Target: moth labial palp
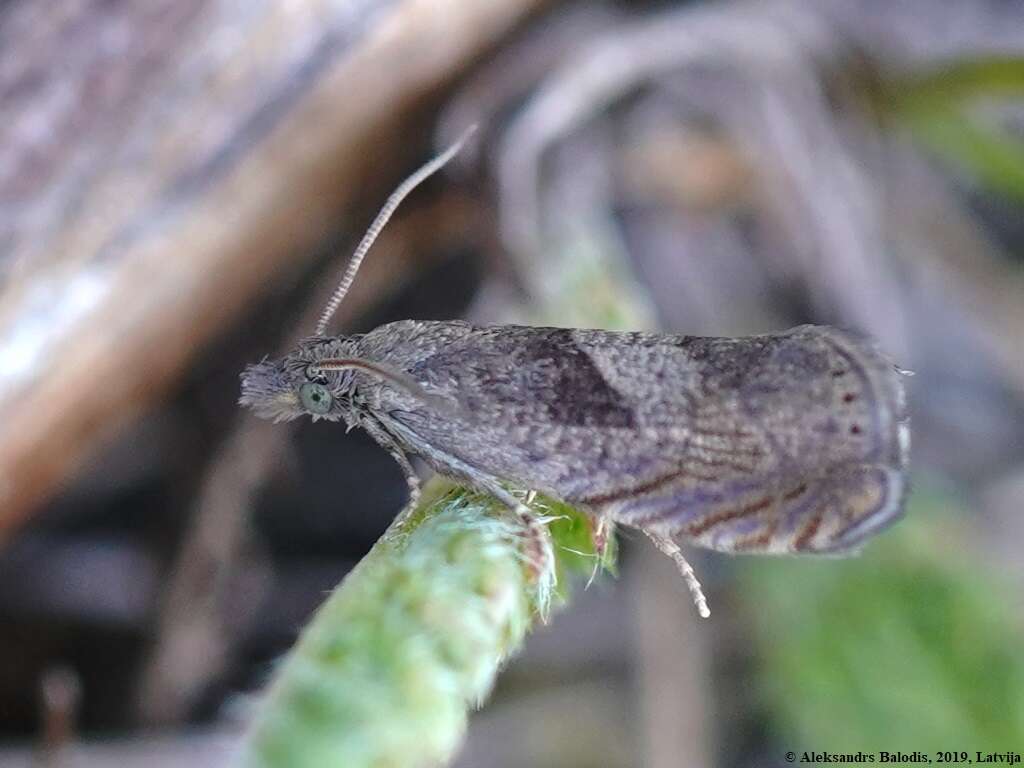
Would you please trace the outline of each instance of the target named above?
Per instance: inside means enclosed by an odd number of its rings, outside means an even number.
[[[589,513],[598,543],[614,523],[639,529],[678,564],[702,616],[709,614],[698,580],[678,547],[681,541],[722,552],[766,554],[845,554],[898,519],[903,511],[909,438],[902,374],[867,337],[830,327],[805,325],[782,332],[739,338],[520,326],[477,326],[461,321],[398,321],[359,336],[329,336],[325,330],[375,237],[403,197],[457,153],[470,132],[400,185],[369,229],[318,324],[317,331],[281,359],[251,365],[243,372],[241,403],[265,418],[285,420],[307,415],[363,428],[398,460],[415,504],[420,484],[407,456],[417,454],[434,470],[497,497],[524,523],[537,558],[552,557],[545,526],[508,488],[536,491]]]

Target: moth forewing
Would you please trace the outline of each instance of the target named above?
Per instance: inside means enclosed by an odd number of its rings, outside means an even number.
[[[460,323],[399,323],[382,327],[363,339],[365,353],[376,355],[386,346],[393,360],[432,392],[461,402],[459,411],[441,419],[429,408],[410,407],[382,380],[374,396],[386,412],[383,422],[405,449],[424,454],[437,471],[467,471],[525,488],[534,488],[614,521],[728,552],[836,552],[850,548],[897,517],[902,508],[906,452],[901,376],[868,342],[834,329],[804,326],[781,334],[731,339],[508,326],[479,328]]]

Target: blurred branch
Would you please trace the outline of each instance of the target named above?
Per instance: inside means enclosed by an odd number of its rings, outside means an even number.
[[[247,512],[271,466],[292,432],[252,419],[241,419],[211,464],[197,502],[195,513],[171,573],[158,620],[156,642],[142,674],[137,704],[143,722],[149,725],[165,725],[183,720],[203,688],[225,669],[232,640],[224,606],[229,605],[234,616],[251,613],[261,594],[239,588],[242,555],[248,537]]]
[[[81,695],[81,681],[73,669],[65,666],[60,666],[46,670],[40,682],[42,731],[42,742],[39,749],[38,764],[39,768],[58,768],[66,762],[68,746],[73,743],[76,736],[76,723]]]
[[[900,213],[899,227],[891,227],[913,258],[909,260],[921,274],[918,283],[944,285],[944,305],[961,305],[968,311],[974,346],[987,350],[1015,392],[1024,392],[1024,355],[1016,332],[1023,320],[1024,276],[964,207],[946,180],[908,156],[887,164],[889,192]],[[908,129],[910,136],[943,159],[950,161],[983,188],[1019,202],[1024,201],[1024,141],[1009,129],[994,125],[978,107],[1018,103],[1024,92],[1024,57],[992,56],[967,56],[910,74],[891,74],[882,80],[878,106],[889,119]],[[941,333],[943,349],[949,347],[946,333]]]
[[[359,2],[338,4],[257,2],[243,6],[222,0],[136,4],[82,3],[38,4],[24,0],[5,6],[0,45],[12,66],[0,73],[0,110],[11,117],[0,129],[0,243],[4,244],[0,293],[0,422],[0,538],[17,524],[101,442],[175,381],[193,353],[274,283],[275,276],[296,267],[296,255],[313,246],[359,196],[368,171],[389,154],[399,154],[414,106],[535,6],[540,0]]]
[[[711,754],[716,738],[708,702],[713,699],[710,676],[712,661],[706,626],[697,624],[684,593],[685,588],[670,560],[651,556],[646,550],[637,557],[634,566],[635,619],[632,630],[635,640],[635,656],[646,753],[642,764],[650,768],[702,768],[716,763]]]
[[[543,276],[528,286],[536,296],[548,297],[559,273],[557,255],[571,252],[564,245],[570,227],[590,213],[610,223],[609,232],[624,237],[615,224],[617,166],[608,160],[615,152],[604,152],[592,177],[572,187],[582,162],[565,160],[574,148],[598,133],[599,118],[629,111],[639,94],[666,91],[659,108],[695,125],[712,125],[746,160],[754,191],[786,189],[786,195],[762,194],[757,203],[786,241],[786,267],[804,280],[810,301],[822,318],[858,327],[875,335],[901,360],[907,356],[906,320],[896,292],[881,225],[882,201],[863,150],[874,141],[869,129],[842,125],[819,78],[823,62],[832,62],[845,51],[839,32],[803,5],[787,3],[725,3],[688,5],[623,24],[575,47],[538,85],[502,135],[495,161],[502,242],[527,275]],[[615,126],[616,146],[643,146],[651,120],[642,117]],[[716,74],[711,86],[705,79],[712,70]]]
[[[450,760],[462,740],[468,709],[479,704],[489,692],[500,664],[516,651],[535,617],[543,614],[551,596],[546,589],[556,571],[594,566],[588,523],[580,514],[559,504],[543,511],[560,518],[550,525],[556,560],[539,561],[529,553],[531,532],[490,497],[449,490],[437,482],[412,516],[397,520],[316,614],[277,673],[245,742],[240,764],[254,767],[347,765],[351,768],[386,765],[433,766]]]

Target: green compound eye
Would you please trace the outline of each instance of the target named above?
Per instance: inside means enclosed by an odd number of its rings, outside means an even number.
[[[305,409],[311,413],[319,415],[323,415],[329,412],[332,402],[332,396],[327,387],[321,384],[313,382],[309,382],[302,385],[299,392],[302,405]]]

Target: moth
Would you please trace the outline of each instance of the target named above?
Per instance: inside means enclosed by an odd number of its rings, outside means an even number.
[[[414,454],[439,473],[494,495],[518,515],[531,515],[513,491],[533,489],[588,512],[598,533],[617,523],[639,529],[676,562],[692,590],[702,617],[710,615],[700,585],[678,547],[679,541],[728,553],[848,554],[901,516],[907,489],[909,430],[901,372],[865,337],[831,327],[804,325],[781,333],[735,338],[521,326],[478,326],[459,321],[394,321],[361,336],[329,336],[326,328],[374,240],[404,196],[458,153],[468,134],[403,182],[393,193],[365,235],[312,335],[282,359],[250,365],[243,373],[241,403],[265,418],[281,422],[305,415],[365,429],[402,466],[415,506],[420,484],[408,456]]]

